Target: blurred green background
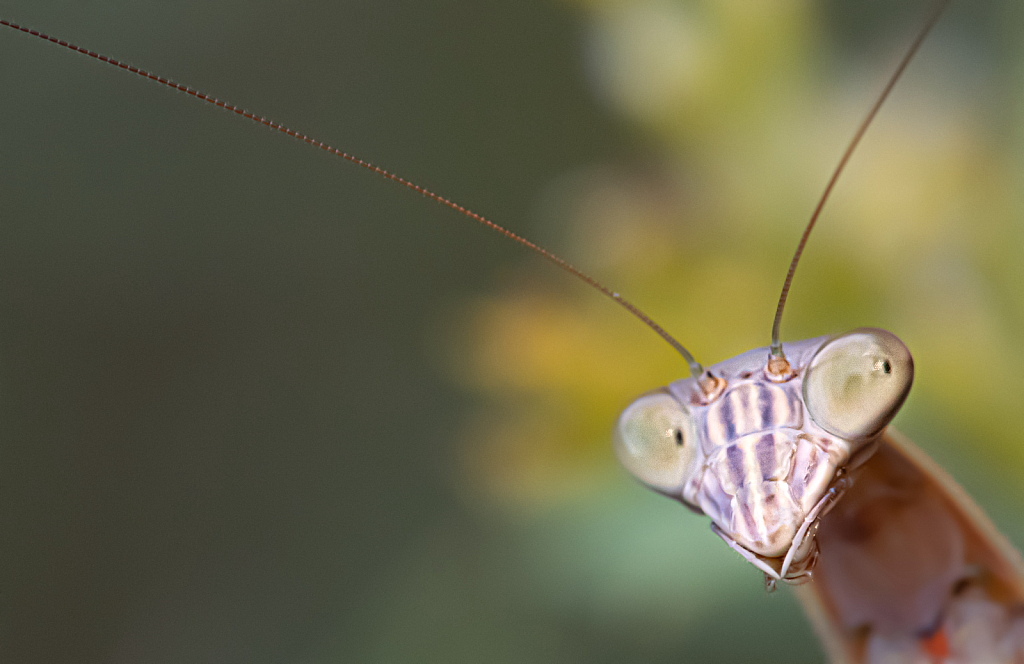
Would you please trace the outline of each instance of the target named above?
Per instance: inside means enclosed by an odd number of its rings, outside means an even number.
[[[515,246],[394,185],[188,98],[11,31],[0,32],[0,603],[0,658],[6,661],[145,662],[816,662],[823,657],[789,592],[765,595],[759,574],[715,539],[704,520],[636,485],[614,463],[607,432],[632,396],[686,374],[671,349],[607,301]],[[565,0],[486,3],[435,0],[358,2],[0,2],[0,15],[149,69],[257,111],[394,170],[542,243],[633,299],[709,364],[766,343],[778,289],[796,239],[844,145],[922,20],[928,3]],[[1024,8],[1007,2],[956,2],[908,72],[836,191],[798,274],[782,333],[790,340],[872,325],[896,331],[916,355],[918,382],[897,424],[959,478],[1017,545],[1024,544],[1024,406],[1024,83]]]

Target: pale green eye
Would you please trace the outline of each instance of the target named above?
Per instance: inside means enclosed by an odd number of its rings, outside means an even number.
[[[689,414],[675,398],[665,392],[656,392],[639,397],[620,416],[615,434],[615,449],[620,460],[626,468],[644,483],[654,488],[669,491],[678,488],[685,482],[687,469],[695,453],[697,442],[693,434]]]
[[[913,379],[913,360],[907,348],[895,335],[880,329],[862,328],[831,340],[822,346],[811,361],[804,378],[803,387],[804,400],[809,414],[816,423],[829,433],[848,440],[864,440],[880,432],[890,421],[905,400]]]

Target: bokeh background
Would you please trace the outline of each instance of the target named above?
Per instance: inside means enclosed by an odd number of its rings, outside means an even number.
[[[612,304],[515,246],[394,185],[181,95],[5,29],[0,37],[0,660],[15,662],[815,662],[824,659],[789,592],[766,595],[759,574],[716,540],[702,519],[636,485],[614,464],[608,430],[632,396],[686,374],[670,348]],[[280,120],[430,187],[542,243],[633,299],[709,364],[766,343],[778,289],[796,239],[841,150],[928,10],[925,2],[595,0],[300,2],[0,2],[0,15],[147,68]],[[798,273],[782,332],[790,340],[873,325],[896,331],[915,353],[918,381],[897,424],[961,480],[1017,545],[1024,545],[1024,222],[1024,8],[1008,1],[955,3],[910,69],[840,183]]]

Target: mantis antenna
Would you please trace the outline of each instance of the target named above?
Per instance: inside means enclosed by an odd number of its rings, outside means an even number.
[[[565,260],[519,235],[464,207],[449,199],[424,188],[393,173],[305,134],[287,127],[272,120],[169,79],[60,39],[0,18],[1,25],[41,39],[166,86],[280,132],[366,169],[386,179],[408,188],[479,223],[532,250],[597,290],[623,307],[657,334],[677,351],[688,364],[692,375],[703,387],[706,379],[715,382],[709,377],[702,380],[703,368],[685,347],[638,307]]]
[[[780,336],[781,319],[795,272],[811,232],[839,177],[868,128],[899,79],[925,39],[939,19],[951,0],[940,0],[934,8],[930,16],[889,79],[881,93],[859,126],[833,172],[805,228],[791,262],[784,282],[773,323],[769,365],[769,372],[779,374],[788,374],[790,370],[783,351]]]

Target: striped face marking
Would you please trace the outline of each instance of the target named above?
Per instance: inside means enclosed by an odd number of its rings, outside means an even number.
[[[636,400],[620,417],[615,447],[621,460],[641,481],[709,516],[715,529],[731,546],[772,577],[793,580],[805,577],[816,551],[813,540],[816,521],[847,487],[846,470],[857,451],[867,450],[906,397],[914,369],[909,353],[896,337],[882,330],[862,329],[834,338],[818,338],[787,345],[786,353],[793,370],[787,381],[772,381],[767,374],[768,349],[756,349],[708,369],[725,387],[706,404],[698,381],[690,377]],[[834,432],[837,421],[843,425],[842,436]],[[865,414],[849,412],[851,402]],[[875,376],[875,366],[890,368]],[[814,417],[824,412],[823,423]]]
[[[781,427],[799,428],[802,415],[799,399],[790,394],[783,386],[751,380],[730,389],[708,407],[706,419],[706,439],[715,447],[723,445],[749,434],[766,431]]]

